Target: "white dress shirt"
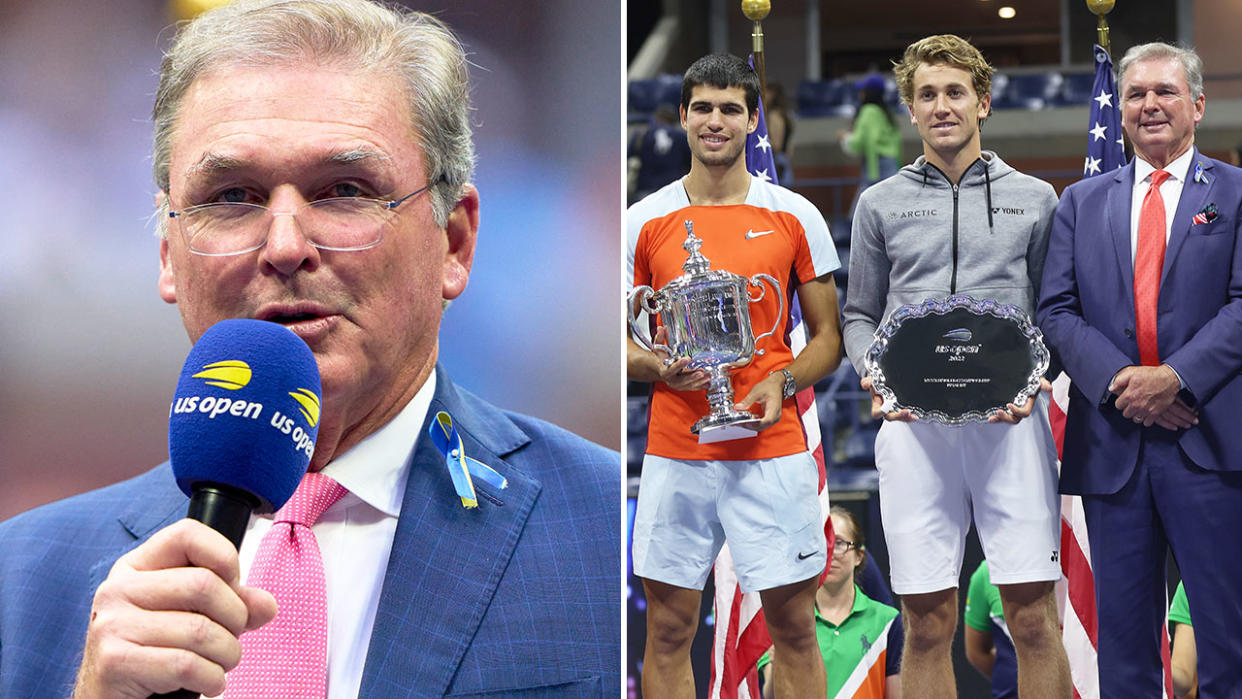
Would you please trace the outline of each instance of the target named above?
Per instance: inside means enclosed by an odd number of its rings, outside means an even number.
[[[1165,229],[1166,247],[1170,234],[1173,220],[1190,166],[1194,149],[1189,149],[1163,169],[1170,175],[1159,187],[1165,210]],[[1135,180],[1132,200],[1130,226],[1131,260],[1133,265],[1137,253],[1139,219],[1143,202],[1149,188],[1151,175],[1157,169],[1140,157],[1135,156]]]
[[[312,529],[318,543],[325,569],[328,624],[328,699],[355,699],[359,694],[363,671],[408,475],[410,460],[435,391],[434,371],[409,403],[391,421],[328,464],[322,471],[350,491],[322,514]],[[273,525],[273,514],[252,514],[240,551],[241,579],[247,577],[262,538]]]

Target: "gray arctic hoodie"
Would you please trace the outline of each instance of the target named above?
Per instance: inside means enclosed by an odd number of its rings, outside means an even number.
[[[862,359],[873,341],[874,331],[896,307],[959,293],[1016,305],[1033,317],[1057,197],[1051,184],[1016,171],[992,151],[985,151],[964,173],[958,186],[951,185],[945,174],[921,156],[894,175],[868,188],[861,194],[853,221],[846,302],[843,313],[845,350],[859,375],[866,375]]]

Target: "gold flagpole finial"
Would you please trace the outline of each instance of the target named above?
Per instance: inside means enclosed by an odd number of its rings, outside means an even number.
[[[1097,28],[1098,42],[1105,51],[1111,53],[1109,34],[1109,27],[1105,16],[1114,8],[1115,0],[1085,0],[1088,9],[1098,17],[1098,24]]]
[[[752,38],[752,50],[754,58],[755,68],[760,80],[761,90],[760,98],[762,102],[766,91],[766,79],[763,55],[764,49],[764,37],[761,22],[769,14],[771,7],[771,0],[742,0],[741,4],[743,13],[747,18],[753,21]]]
[[[742,9],[745,16],[753,21],[762,21],[769,14],[771,7],[770,0],[742,0]]]

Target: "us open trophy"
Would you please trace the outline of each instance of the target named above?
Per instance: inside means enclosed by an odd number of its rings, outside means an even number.
[[[687,239],[682,246],[689,254],[683,268],[684,274],[668,283],[657,292],[645,284],[635,288],[628,304],[629,320],[636,341],[650,351],[660,349],[668,354],[667,364],[683,357],[690,357],[689,369],[706,369],[711,379],[706,393],[711,412],[696,422],[690,430],[703,442],[720,441],[745,436],[733,428],[757,430],[760,419],[752,412],[736,410],[729,371],[749,364],[755,355],[762,355],[765,350],[755,348],[759,341],[774,334],[784,315],[784,301],[778,281],[770,275],[760,273],[748,278],[723,270],[709,270],[709,260],[698,251],[703,242],[694,234],[692,221],[686,220]],[[766,292],[761,280],[770,283],[781,303],[773,328],[756,338],[752,332],[749,304],[762,300]],[[636,306],[649,314],[659,314],[667,331],[667,344],[652,343],[638,327]],[[748,288],[752,285],[759,288],[758,296],[751,298]]]

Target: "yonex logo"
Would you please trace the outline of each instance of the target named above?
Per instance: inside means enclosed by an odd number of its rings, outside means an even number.
[[[318,396],[308,389],[300,388],[288,394],[298,402],[300,406],[300,411],[308,421],[310,427],[315,427],[320,416],[321,404]]]
[[[972,332],[967,328],[956,328],[948,331],[942,336],[944,339],[961,342],[969,342],[973,336]]]
[[[238,360],[225,360],[219,362],[215,362],[204,366],[202,371],[192,375],[193,378],[204,379],[206,384],[230,390],[238,390],[246,386],[252,378],[252,370],[246,362]]]

